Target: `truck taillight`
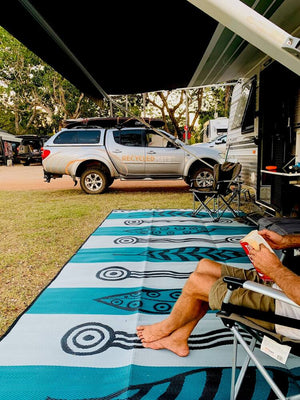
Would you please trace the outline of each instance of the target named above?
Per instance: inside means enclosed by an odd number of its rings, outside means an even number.
[[[50,150],[49,150],[42,148],[41,149],[41,153],[43,161],[47,156],[51,155],[50,154]]]

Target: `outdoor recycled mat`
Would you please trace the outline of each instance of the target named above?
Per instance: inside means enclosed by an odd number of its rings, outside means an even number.
[[[186,280],[200,259],[204,257],[248,269],[251,265],[238,241],[253,228],[225,216],[216,224],[204,213],[193,219],[191,210],[116,210],[111,213],[63,268],[58,275],[19,319],[0,342],[0,400],[106,400],[111,399],[154,400],[159,399],[172,400],[229,399],[232,352],[232,336],[214,312],[209,312],[199,323],[189,339],[190,353],[187,357],[181,358],[166,350],[153,350],[143,348],[136,334],[136,325],[153,323],[162,319],[170,312]],[[256,350],[274,379],[280,380],[283,392],[291,396],[299,393],[299,362],[292,356],[287,368]],[[239,398],[256,400],[270,399],[270,389],[255,368],[251,367]]]

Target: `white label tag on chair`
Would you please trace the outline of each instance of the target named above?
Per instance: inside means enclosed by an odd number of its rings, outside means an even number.
[[[284,364],[285,364],[289,355],[291,348],[290,346],[280,344],[266,336],[264,336],[262,341],[260,350],[265,353],[271,357]]]

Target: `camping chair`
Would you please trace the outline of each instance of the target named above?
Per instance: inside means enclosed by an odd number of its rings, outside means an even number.
[[[240,202],[241,180],[238,178],[241,171],[241,164],[237,163],[225,162],[226,163],[214,165],[213,175],[214,179],[212,185],[206,188],[197,188],[194,181],[191,182],[191,190],[193,194],[193,211],[192,215],[196,216],[202,209],[206,210],[214,221],[218,221],[227,209],[232,213],[234,217],[237,217],[239,212]],[[234,210],[231,205],[234,200],[237,200],[237,211]],[[210,207],[208,203],[212,201],[214,206]],[[200,203],[196,209],[196,202]]]
[[[264,335],[272,339],[278,343],[286,345],[291,347],[291,353],[300,356],[300,340],[294,340],[265,329],[253,321],[248,319],[248,317],[271,322],[300,329],[300,321],[298,320],[269,313],[230,304],[230,297],[234,290],[240,287],[260,293],[285,302],[300,308],[299,306],[287,297],[284,293],[280,291],[255,282],[242,280],[238,278],[228,277],[224,277],[224,282],[226,282],[228,290],[224,299],[221,310],[217,315],[232,332],[234,336],[234,349],[231,384],[231,395],[230,400],[236,399],[246,373],[250,360],[252,360],[255,365],[276,395],[281,400],[296,399],[300,400],[300,394],[286,398],[282,392],[263,366],[260,361],[253,352],[257,342],[261,343]],[[237,356],[237,347],[239,343],[247,354],[239,374],[238,378],[235,383]],[[239,332],[239,328],[248,333],[252,338],[250,344],[247,343]]]

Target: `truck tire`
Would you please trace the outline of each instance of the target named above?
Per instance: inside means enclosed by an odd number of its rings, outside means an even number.
[[[207,167],[198,167],[191,175],[191,185],[196,188],[204,188],[208,187],[212,185],[214,179],[213,176],[213,171],[211,168]]]
[[[85,193],[90,194],[100,194],[104,192],[107,188],[108,184],[107,183],[107,179],[108,181],[106,174],[101,171],[102,170],[91,168],[89,168],[84,171],[80,177],[80,184],[81,188]]]

